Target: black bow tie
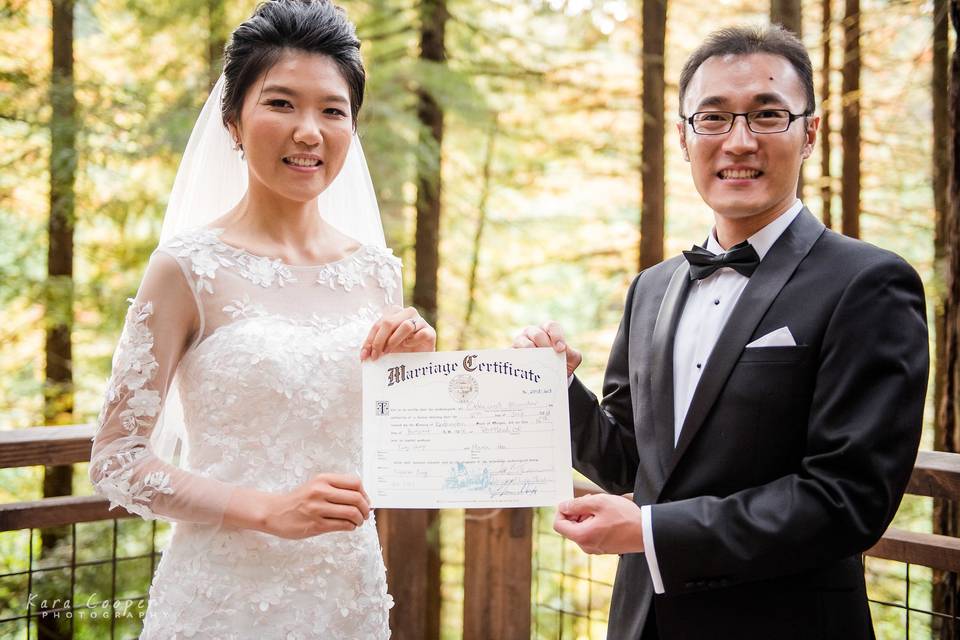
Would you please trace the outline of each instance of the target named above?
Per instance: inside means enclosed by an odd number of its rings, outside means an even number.
[[[698,280],[708,277],[717,270],[724,267],[728,267],[747,277],[751,276],[761,261],[754,247],[745,241],[717,256],[706,249],[696,245],[690,250],[682,252],[690,266],[690,280]]]

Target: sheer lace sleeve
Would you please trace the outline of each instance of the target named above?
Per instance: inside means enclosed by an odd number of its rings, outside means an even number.
[[[131,301],[122,335],[113,358],[113,368],[92,449],[90,476],[97,492],[110,500],[111,508],[119,505],[147,519],[161,518],[169,520],[219,525],[233,489],[231,485],[174,467],[161,461],[150,448],[150,439],[178,364],[200,329],[200,314],[195,297],[176,259],[158,251],[151,259],[136,299]]]

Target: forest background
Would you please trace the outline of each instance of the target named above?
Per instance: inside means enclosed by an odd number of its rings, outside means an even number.
[[[390,245],[404,261],[406,298],[438,327],[438,349],[505,347],[518,327],[553,317],[585,356],[580,375],[597,391],[629,282],[636,271],[705,238],[713,218],[697,194],[676,142],[677,81],[683,61],[711,30],[730,24],[781,22],[800,33],[814,60],[823,136],[805,167],[801,194],[806,205],[833,228],[897,252],[917,268],[927,286],[931,328],[937,328],[944,297],[947,135],[947,57],[957,38],[948,30],[947,0],[725,0],[714,2],[629,0],[341,0],[357,26],[368,75],[368,92],[358,121]],[[95,420],[126,308],[156,241],[173,176],[195,118],[220,70],[220,55],[229,32],[252,12],[254,0],[0,0],[0,430]],[[62,493],[89,494],[84,467],[71,470],[33,468],[0,471],[0,503]],[[898,516],[899,525],[928,532],[941,515],[927,499],[909,498]],[[957,437],[933,426],[942,385],[932,383],[922,448],[956,448]],[[463,533],[453,519],[444,520],[441,535],[455,557]],[[931,352],[942,354],[943,331],[931,331]],[[0,561],[20,547],[0,537]],[[916,634],[932,634],[930,621],[918,620]],[[882,636],[887,614],[874,610]]]

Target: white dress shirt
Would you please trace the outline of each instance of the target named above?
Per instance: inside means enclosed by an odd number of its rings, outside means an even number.
[[[674,402],[674,445],[678,442],[684,419],[708,358],[726,322],[750,279],[727,266],[719,269],[707,277],[693,282],[679,321],[675,337],[673,357],[674,373],[673,380]],[[792,206],[763,228],[747,239],[762,260],[772,246],[804,207],[799,199]],[[663,594],[664,590],[655,552],[650,505],[643,505],[641,509],[643,543],[647,560],[656,594]],[[715,254],[724,253],[713,229],[704,248]]]

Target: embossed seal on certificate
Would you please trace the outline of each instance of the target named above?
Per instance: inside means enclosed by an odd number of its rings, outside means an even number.
[[[459,403],[466,403],[476,398],[479,390],[479,383],[473,375],[462,373],[453,376],[448,385],[448,391],[452,399]]]

